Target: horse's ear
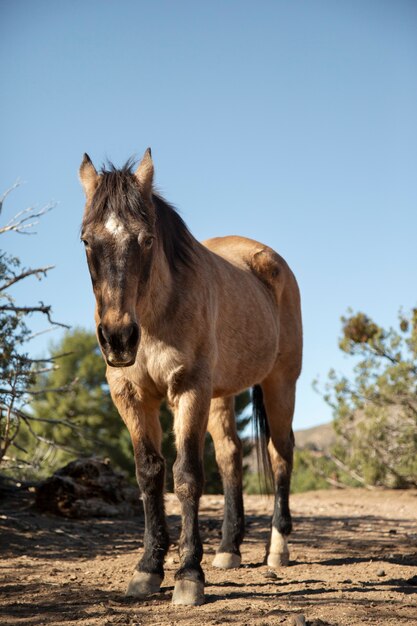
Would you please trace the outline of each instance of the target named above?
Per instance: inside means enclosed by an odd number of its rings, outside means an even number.
[[[135,177],[136,177],[141,187],[143,193],[149,197],[153,196],[152,195],[152,188],[153,182],[154,168],[151,154],[151,150],[149,147],[145,152],[143,157],[135,173]]]
[[[87,199],[91,199],[97,187],[100,178],[89,156],[85,152],[79,171],[79,177],[85,193]]]

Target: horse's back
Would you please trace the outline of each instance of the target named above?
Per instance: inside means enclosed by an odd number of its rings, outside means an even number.
[[[289,297],[292,296],[299,303],[298,287],[294,276],[287,263],[278,253],[268,246],[257,241],[245,237],[235,236],[227,236],[209,239],[202,243],[205,247],[237,268],[248,272],[273,291],[274,297],[278,305],[285,287]]]

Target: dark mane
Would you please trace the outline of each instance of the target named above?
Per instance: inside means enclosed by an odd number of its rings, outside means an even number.
[[[189,267],[193,266],[194,245],[196,241],[188,229],[185,223],[174,207],[157,194],[153,194],[153,202],[155,207],[157,220],[156,219],[157,236],[162,240],[164,252],[170,267],[177,270],[181,264]]]
[[[99,221],[103,222],[108,214],[114,214],[125,224],[132,219],[143,223],[145,227],[152,228],[151,217],[133,173],[134,161],[130,159],[118,170],[112,163],[108,163],[107,169],[103,166],[100,172],[100,182],[92,200],[90,208],[83,222],[83,226]],[[169,265],[175,272],[181,265],[191,267],[192,265],[195,240],[175,208],[157,194],[153,194],[153,199],[156,215],[156,234],[162,244]]]

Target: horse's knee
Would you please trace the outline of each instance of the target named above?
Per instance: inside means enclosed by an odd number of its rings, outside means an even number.
[[[184,500],[201,498],[203,490],[204,480],[203,465],[201,460],[197,458],[191,459],[185,459],[180,456],[175,462],[173,467],[174,487],[175,492],[180,501]]]
[[[137,480],[140,488],[143,494],[148,495],[162,492],[164,487],[165,471],[165,461],[154,449],[142,445],[137,447],[135,451],[136,471]]]

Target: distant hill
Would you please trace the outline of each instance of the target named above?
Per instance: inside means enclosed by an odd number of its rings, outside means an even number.
[[[301,449],[307,449],[327,452],[335,440],[335,434],[332,422],[314,427],[295,431],[295,438],[296,448]]]

